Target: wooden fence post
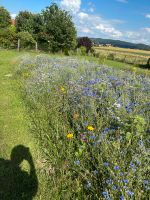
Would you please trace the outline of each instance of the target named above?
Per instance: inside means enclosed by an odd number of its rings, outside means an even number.
[[[19,53],[20,49],[20,39],[18,39],[18,47],[17,48]]]
[[[38,50],[38,43],[36,41],[35,46],[36,53]]]

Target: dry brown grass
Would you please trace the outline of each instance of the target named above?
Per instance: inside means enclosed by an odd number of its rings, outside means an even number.
[[[138,64],[142,65],[147,63],[148,59],[149,57],[150,59],[150,51],[139,50],[133,49],[129,49],[114,47],[95,47],[96,54],[101,54],[99,55],[105,56],[109,59],[115,60],[131,64]]]

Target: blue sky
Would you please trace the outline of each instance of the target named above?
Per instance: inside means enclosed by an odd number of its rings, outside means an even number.
[[[64,9],[70,11],[78,31],[78,36],[82,36],[97,37],[117,39],[139,43],[143,43],[150,44],[150,0],[58,0],[54,2],[56,2]],[[0,0],[0,6],[3,6],[7,8],[14,17],[20,10],[27,10],[31,11],[35,13],[39,12],[51,3],[53,1],[47,0]]]

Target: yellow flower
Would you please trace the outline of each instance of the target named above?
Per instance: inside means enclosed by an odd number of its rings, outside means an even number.
[[[68,139],[72,139],[73,138],[73,134],[72,133],[68,133],[67,136]]]
[[[86,128],[90,131],[94,131],[94,127],[90,125]]]
[[[138,69],[135,67],[133,67],[132,70],[135,71]]]
[[[65,92],[65,88],[63,87],[60,88],[62,92]]]

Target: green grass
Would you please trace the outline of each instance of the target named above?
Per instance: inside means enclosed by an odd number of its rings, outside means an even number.
[[[7,170],[7,174],[5,169],[1,164],[10,165],[10,155],[13,148],[19,145],[23,145],[24,147],[28,147],[32,156],[35,167],[34,174],[36,171],[38,182],[38,191],[34,192],[37,193],[34,199],[49,200],[50,194],[52,194],[50,186],[47,185],[47,177],[51,170],[50,166],[45,166],[45,159],[44,159],[41,151],[38,142],[34,137],[31,132],[30,126],[30,122],[23,99],[22,98],[20,87],[21,77],[15,75],[19,68],[19,63],[21,58],[30,55],[32,59],[36,53],[31,53],[11,51],[0,51],[0,106],[0,179],[3,175],[4,171],[8,177],[2,184],[6,187],[4,188],[7,189],[7,183],[11,183],[11,175],[9,178],[8,174],[10,173],[9,168]],[[120,69],[132,70],[133,66],[125,64],[120,62],[106,60],[103,64]],[[53,192],[60,190],[61,192],[64,179],[63,178],[60,180],[58,179],[55,184],[55,188],[53,188]],[[18,159],[24,159],[26,154],[25,148],[18,153]],[[26,161],[21,164],[21,169],[23,169],[29,173],[29,167]],[[101,62],[98,58],[86,57],[77,57],[80,59],[87,59],[92,60],[96,62]],[[136,72],[145,74],[150,75],[149,71],[144,69],[139,69],[137,68]],[[18,185],[22,186],[24,191],[28,190],[27,189],[23,180],[17,179],[19,180]],[[32,160],[28,152],[26,160],[32,165]],[[25,198],[21,197],[20,194],[16,194],[16,199],[20,200]],[[10,195],[4,200],[12,199]],[[64,195],[66,190],[64,187],[63,193]],[[18,167],[16,173],[20,172]],[[26,177],[27,173],[24,173],[24,177]],[[1,181],[0,183],[0,193],[1,191]],[[58,189],[57,183],[60,185]],[[44,151],[47,151],[46,147]],[[12,184],[16,185],[16,182]],[[33,196],[29,194],[30,197]],[[14,177],[16,174],[13,174]],[[0,195],[0,199],[2,199]]]
[[[129,64],[113,60],[110,60],[106,59],[102,60],[99,58],[97,58],[89,56],[77,56],[78,59],[84,59],[93,61],[98,63],[101,64],[107,65],[107,66],[123,70],[128,71],[136,71],[137,74],[143,74],[147,76],[150,76],[150,70],[146,69],[139,68],[139,67],[135,65],[136,66]]]
[[[42,163],[41,155],[39,149],[37,142],[32,136],[28,128],[29,124],[28,118],[25,111],[25,107],[20,94],[20,89],[19,80],[13,77],[18,69],[18,66],[20,57],[24,56],[28,53],[21,53],[10,51],[0,51],[0,86],[1,84],[0,91],[0,156],[1,160],[0,164],[1,164],[0,172],[0,176],[3,176],[2,171],[4,163],[6,164],[9,159],[10,161],[10,155],[13,148],[19,145],[22,145],[29,148],[33,159],[34,164],[36,167],[36,171],[38,178],[39,186],[38,193],[35,199],[44,199],[40,196],[44,196],[44,190],[45,186],[44,185],[43,176],[40,172],[41,170],[39,165]],[[29,168],[27,164],[23,161],[21,168],[28,172],[29,172]],[[10,182],[12,177],[7,177],[6,182],[0,183],[0,184],[7,185],[7,181]],[[16,199],[24,199],[19,194],[16,197]],[[19,184],[23,185],[23,179]],[[12,199],[9,195],[7,198]],[[17,184],[16,182],[12,184]],[[19,154],[18,157],[19,160]],[[1,195],[0,198],[1,200]]]

